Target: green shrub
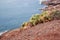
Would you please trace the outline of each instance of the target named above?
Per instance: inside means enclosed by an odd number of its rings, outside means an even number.
[[[45,11],[41,13],[39,17],[39,22],[41,23],[45,22],[46,18],[45,20],[46,15],[47,17],[48,11]]]
[[[54,18],[58,19],[56,18],[60,19],[60,11],[53,10],[50,15],[48,11],[45,11],[40,14],[36,14],[31,17],[29,21],[30,22],[26,22],[22,24],[23,29],[26,25],[27,27],[29,23],[30,24],[33,26],[38,25],[36,24],[41,23],[53,20]]]
[[[38,21],[40,14],[36,14],[34,15],[30,18],[30,22],[34,25],[38,24]]]
[[[39,23],[38,20],[30,20],[30,22],[31,22],[33,26],[38,24]]]
[[[39,18],[40,14],[36,14],[34,15],[29,19],[31,20],[35,20]]]
[[[28,22],[25,22],[22,24],[22,28],[23,27],[27,26]]]

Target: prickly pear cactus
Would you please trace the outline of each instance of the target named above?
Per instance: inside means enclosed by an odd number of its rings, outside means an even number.
[[[40,14],[36,14],[31,17],[29,21],[30,22],[26,22],[22,24],[23,29],[24,28],[27,28],[28,24],[30,27],[29,23],[33,26],[34,26],[40,23],[44,23],[55,19],[60,19],[60,11],[56,10],[53,10],[53,12],[52,10],[50,14],[49,11],[44,11]]]

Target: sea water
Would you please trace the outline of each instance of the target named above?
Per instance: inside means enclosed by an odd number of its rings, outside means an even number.
[[[19,28],[23,22],[24,22],[28,21],[31,16],[33,15],[41,12],[42,11],[38,9],[43,7],[44,6],[39,4],[39,0],[0,0],[0,32],[2,32],[6,30],[11,30],[12,29]]]

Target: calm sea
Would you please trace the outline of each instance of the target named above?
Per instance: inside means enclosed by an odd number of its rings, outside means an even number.
[[[2,32],[6,30],[11,30],[12,29],[19,28],[23,22],[28,21],[31,16],[37,13],[38,13],[42,12],[38,9],[41,8],[45,5],[40,5],[39,2],[39,0],[0,0],[0,32]]]

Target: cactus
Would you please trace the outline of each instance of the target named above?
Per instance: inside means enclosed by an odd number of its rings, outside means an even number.
[[[22,25],[22,29],[25,29],[30,26],[31,28],[33,25],[30,21],[28,22],[24,22]]]
[[[39,23],[38,20],[30,20],[30,21],[34,27],[36,25]]]
[[[30,18],[30,22],[34,25],[38,24],[38,21],[40,14],[36,14]]]
[[[34,26],[38,24],[38,23],[42,23],[50,21],[54,19],[55,18],[60,18],[60,11],[53,10],[50,15],[48,11],[41,12],[43,13],[41,14],[36,14],[31,17],[29,21],[30,22],[26,22],[22,24],[22,28],[27,28],[27,26]]]
[[[22,24],[22,28],[27,27],[28,23],[29,22],[25,22]]]
[[[23,28],[25,25],[25,23],[23,23],[22,26]]]
[[[41,23],[45,22],[46,18],[45,20],[46,15],[47,17],[48,11],[44,11],[44,13],[43,11],[41,15],[40,13],[39,19]]]
[[[37,14],[33,15],[30,19],[30,20],[34,20],[38,19],[40,14]]]
[[[46,23],[47,22],[52,20],[52,17],[50,16],[46,16],[44,18]]]

